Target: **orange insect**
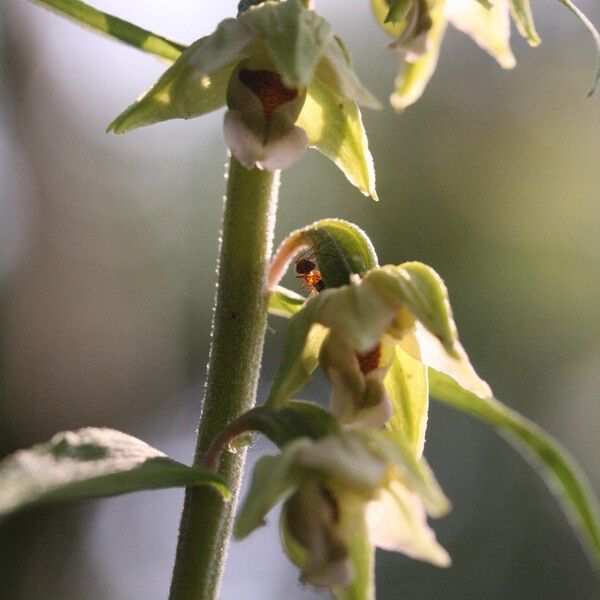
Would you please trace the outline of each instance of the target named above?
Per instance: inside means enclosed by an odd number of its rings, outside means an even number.
[[[312,293],[317,293],[322,291],[325,287],[321,274],[317,267],[315,260],[317,256],[317,251],[313,249],[310,249],[295,259],[295,264],[296,278],[304,280],[303,281],[302,289],[308,290]]]

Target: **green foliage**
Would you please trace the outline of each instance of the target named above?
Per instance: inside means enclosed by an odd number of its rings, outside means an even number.
[[[517,450],[536,465],[551,491],[555,493],[565,513],[576,531],[594,566],[600,569],[600,510],[586,477],[569,453],[555,440],[538,426],[494,398],[482,398],[463,388],[456,381],[433,369],[429,369],[430,392],[432,396],[493,426],[514,445]]]
[[[32,505],[102,497],[143,490],[172,487],[207,485],[214,487],[226,498],[229,494],[228,484],[219,475],[201,468],[186,466],[171,459],[142,441],[118,431],[102,428],[87,428],[76,431],[69,431],[56,434],[49,442],[19,451],[0,462],[0,517]]]
[[[138,26],[104,12],[98,10],[79,0],[33,0],[39,3],[67,16],[92,29],[105,34],[144,51],[170,61],[175,61],[186,46],[146,30]]]

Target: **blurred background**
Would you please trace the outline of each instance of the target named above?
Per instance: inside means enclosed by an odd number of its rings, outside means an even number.
[[[170,122],[117,137],[103,134],[107,123],[160,75],[165,66],[152,57],[92,33],[23,0],[0,3],[0,454],[47,439],[57,430],[93,425],[115,427],[142,438],[185,463],[191,460],[208,348],[225,157],[220,112],[191,122]],[[276,243],[292,230],[323,217],[340,217],[358,223],[371,237],[383,263],[417,259],[433,265],[446,279],[463,343],[479,371],[503,401],[541,424],[570,448],[600,495],[600,325],[599,316],[600,280],[600,96],[584,99],[595,68],[592,42],[578,21],[557,2],[532,2],[543,44],[534,50],[514,34],[517,69],[506,72],[461,33],[448,31],[438,70],[421,101],[399,117],[389,108],[364,114],[378,175],[379,205],[357,193],[331,163],[312,150],[283,177]],[[493,430],[437,404],[432,405],[426,454],[455,509],[433,526],[455,563],[445,571],[385,552],[377,554],[378,600],[590,599],[600,597],[600,585],[557,504],[535,472]],[[183,492],[174,489],[28,512],[3,524],[0,533],[0,597],[8,599],[162,600],[167,595]],[[267,526],[243,542],[233,542],[222,599],[304,599],[328,597],[299,586],[297,572],[281,554],[275,514]],[[387,100],[398,65],[363,0],[347,11],[343,0],[329,1],[318,6],[351,48],[358,73],[380,99]],[[234,13],[235,1],[95,0],[98,7],[187,43],[210,32],[218,20]],[[281,350],[286,321],[270,318],[261,390],[263,398]],[[600,7],[592,0],[582,0],[580,7],[600,25]],[[304,398],[322,398],[327,389],[317,380]],[[269,447],[259,440],[250,454],[250,463]]]

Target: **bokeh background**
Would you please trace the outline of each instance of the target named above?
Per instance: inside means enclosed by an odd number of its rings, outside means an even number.
[[[119,137],[104,135],[106,124],[159,76],[164,66],[150,56],[84,30],[24,0],[4,0],[0,5],[0,454],[47,439],[54,431],[90,425],[115,427],[142,438],[184,462],[191,459],[207,354],[225,159],[220,113],[189,122],[170,122]],[[372,238],[383,263],[418,259],[430,264],[445,276],[464,345],[498,397],[554,433],[574,454],[600,495],[600,324],[598,315],[600,292],[600,97],[584,99],[595,67],[592,44],[581,25],[557,2],[532,2],[543,44],[535,51],[515,35],[516,70],[505,72],[461,33],[448,31],[438,71],[421,101],[399,117],[389,108],[364,114],[378,175],[379,205],[357,193],[331,163],[313,151],[284,174],[276,242],[293,229],[324,217],[341,217],[360,224]],[[455,508],[433,527],[455,561],[451,570],[441,570],[384,552],[377,554],[379,600],[593,599],[600,596],[600,585],[556,503],[534,471],[493,430],[437,404],[432,405],[426,454]],[[167,595],[183,493],[174,489],[28,512],[3,524],[0,533],[0,597],[8,599],[161,600]],[[223,600],[327,598],[298,584],[296,571],[280,553],[275,514],[268,526],[245,541],[233,543],[223,591]],[[380,99],[387,99],[397,65],[369,12],[367,2],[328,1],[319,7],[351,47],[357,71]],[[210,32],[218,20],[234,13],[235,1],[176,0],[96,1],[98,7],[185,42]],[[286,322],[271,318],[260,394],[268,388],[281,347]],[[600,7],[592,0],[580,4],[595,23],[600,23]],[[327,392],[318,380],[304,397],[317,399]],[[250,463],[269,447],[259,440],[251,452]]]

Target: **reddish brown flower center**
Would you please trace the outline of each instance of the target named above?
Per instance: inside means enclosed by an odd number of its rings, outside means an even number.
[[[270,118],[277,108],[283,104],[292,101],[297,97],[298,93],[297,89],[289,89],[283,85],[280,74],[266,70],[257,70],[241,69],[239,76],[240,81],[254,93],[259,99],[262,105],[266,117]]]
[[[379,366],[379,362],[381,358],[381,343],[379,342],[371,351],[364,354],[356,354],[358,360],[361,372],[365,375]]]

